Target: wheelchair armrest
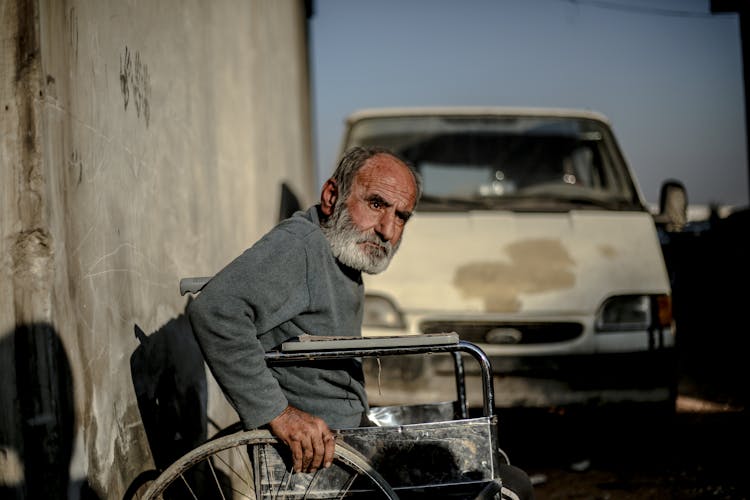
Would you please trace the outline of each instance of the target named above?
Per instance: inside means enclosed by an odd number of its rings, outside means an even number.
[[[303,335],[294,340],[284,342],[281,346],[281,352],[330,351],[335,351],[349,349],[380,349],[384,348],[441,346],[458,344],[459,340],[458,334],[454,332],[444,333],[372,337],[350,337]]]
[[[180,294],[184,295],[187,293],[197,293],[207,284],[211,277],[189,277],[181,279],[179,284],[180,290]]]

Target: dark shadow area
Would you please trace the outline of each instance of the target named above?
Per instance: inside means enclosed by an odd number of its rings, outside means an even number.
[[[160,472],[154,469],[141,472],[130,484],[123,496],[123,500],[138,499],[143,492],[145,492],[149,484],[159,476]]]
[[[132,380],[142,420],[156,468],[161,471],[187,452],[205,442],[207,438],[207,383],[202,354],[193,334],[188,320],[184,312],[147,336],[138,325],[134,325],[134,332],[140,343],[130,358]],[[130,484],[126,498],[155,477],[154,471],[145,471]]]
[[[432,443],[415,443],[409,446],[383,446],[372,459],[373,466],[386,480],[391,485],[426,485],[477,479],[479,478],[472,477],[472,471],[464,473],[460,470],[453,455],[448,447]]]
[[[477,498],[478,493],[488,484],[489,479],[483,478],[483,472],[479,470],[461,470],[453,450],[448,446],[434,442],[430,443],[412,442],[414,443],[396,443],[380,445],[376,454],[370,459],[373,466],[390,485],[399,488],[399,498],[405,499],[430,497],[444,499],[454,498],[458,499]]]
[[[0,345],[0,377],[3,385],[0,391],[0,442],[2,484],[0,484],[0,499],[67,499],[70,483],[69,470],[73,447],[75,419],[72,376],[68,359],[58,334],[52,325],[45,323],[19,325],[14,331],[3,335]]]
[[[643,409],[619,407],[610,411],[557,413],[540,410],[515,410],[501,412],[500,445],[510,456],[512,462],[538,481],[535,489],[537,500],[568,498],[656,499],[747,498],[750,490],[746,484],[743,461],[736,458],[744,455],[747,445],[746,431],[748,420],[743,412],[705,413],[677,413],[669,426],[655,425]]]
[[[746,208],[720,219],[714,210],[707,222],[688,224],[680,232],[661,232],[662,246],[673,289],[673,306],[677,329],[677,344],[681,375],[681,391],[716,402],[747,407],[748,393],[745,383],[749,372],[744,353],[745,333],[748,329],[745,317],[748,299],[747,287],[750,282],[750,243],[747,237],[750,231],[750,209]]]
[[[283,220],[291,216],[295,211],[301,210],[301,206],[297,196],[288,184],[282,181],[281,188],[279,216],[279,221]]]

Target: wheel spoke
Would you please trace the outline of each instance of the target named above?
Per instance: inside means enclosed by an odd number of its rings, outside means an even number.
[[[345,497],[345,496],[349,491],[351,487],[355,481],[359,476],[359,475],[360,474],[356,473],[352,475],[352,476],[347,482],[344,486],[344,487],[340,493],[339,499],[341,499]]]
[[[297,474],[285,465],[285,451],[282,446],[278,453],[279,442],[266,431],[246,431],[220,437],[210,441],[186,454],[165,470],[149,487],[143,499],[148,500],[169,496],[170,488],[185,488],[185,493],[194,500],[201,499],[206,488],[213,488],[212,498],[230,499],[230,490],[235,495],[258,500],[272,498],[311,498],[344,498],[359,491],[372,492],[384,499],[397,499],[396,495],[384,479],[376,472],[362,455],[345,443],[337,444],[333,467],[318,469],[314,474]],[[367,479],[366,483],[359,484],[359,479]],[[181,493],[175,489],[174,493]]]
[[[209,467],[211,471],[214,481],[221,496],[222,500],[226,500],[224,493],[221,488],[221,486],[215,469],[212,461],[209,458],[208,463]]]
[[[247,485],[249,485],[249,483],[246,479],[241,473],[237,471],[235,467],[232,465],[231,460],[226,459],[221,455],[216,455],[216,457],[238,480]],[[236,455],[243,453],[239,450],[235,450]],[[211,468],[213,469],[213,465]],[[240,458],[241,461],[241,455]]]
[[[180,477],[184,483],[194,500],[198,500],[198,499],[190,486],[187,480],[182,473],[181,475],[180,473]]]

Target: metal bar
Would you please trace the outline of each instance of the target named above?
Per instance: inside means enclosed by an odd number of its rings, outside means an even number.
[[[494,416],[494,390],[491,365],[485,353],[477,346],[461,339],[458,343],[442,345],[392,346],[373,348],[326,349],[321,345],[321,350],[311,351],[292,352],[270,351],[266,352],[265,358],[269,364],[282,364],[302,361],[325,360],[359,357],[378,357],[400,355],[464,352],[472,356],[480,364],[483,392],[483,408],[484,416]]]
[[[456,381],[456,389],[461,418],[465,419],[468,418],[468,407],[465,380],[465,373],[463,359],[460,352],[452,352]]]
[[[469,342],[461,340],[459,343],[459,349],[472,355],[479,364],[481,369],[483,391],[484,411],[485,416],[490,417],[494,415],[494,391],[493,376],[491,364],[485,353],[477,346]]]

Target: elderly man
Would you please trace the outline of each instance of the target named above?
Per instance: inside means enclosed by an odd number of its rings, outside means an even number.
[[[354,360],[272,367],[266,367],[263,353],[300,334],[361,336],[364,293],[361,273],[378,273],[385,270],[399,246],[404,228],[421,196],[421,180],[411,166],[387,150],[375,148],[354,148],[345,154],[333,175],[322,187],[320,203],[283,221],[213,277],[188,308],[188,316],[207,363],[246,428],[265,426],[291,449],[294,469],[298,471],[314,471],[331,463],[335,449],[330,428],[355,427],[366,421],[368,407],[361,364]]]

